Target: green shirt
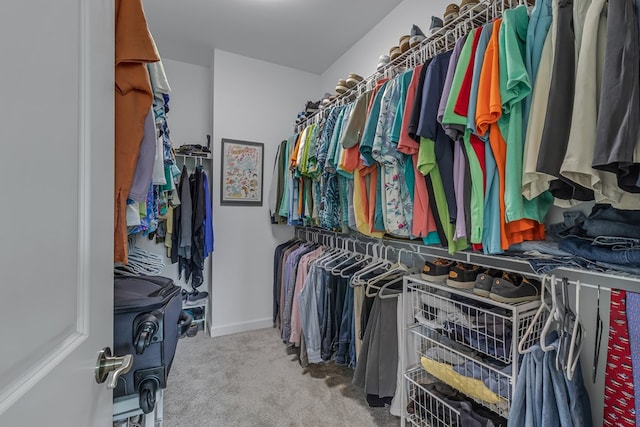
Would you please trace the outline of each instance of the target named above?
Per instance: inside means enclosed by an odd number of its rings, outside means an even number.
[[[421,137],[420,140],[420,146],[418,156],[418,170],[424,175],[430,175],[437,208],[440,218],[449,218],[449,211],[442,181],[436,160],[435,149],[435,144],[433,140]],[[448,247],[449,253],[454,253],[465,249],[469,246],[465,238],[453,241],[453,237],[455,232],[455,225],[448,222],[441,223],[448,242]]]

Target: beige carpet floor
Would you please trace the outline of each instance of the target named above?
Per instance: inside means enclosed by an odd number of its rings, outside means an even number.
[[[272,427],[288,426],[323,427],[343,426],[364,427],[374,426],[395,427],[400,426],[400,419],[389,414],[389,408],[368,408],[362,389],[350,384],[354,370],[331,363],[301,368],[297,358],[282,342],[276,329],[270,328],[213,338],[201,333],[194,337],[180,339],[164,396],[163,427]]]

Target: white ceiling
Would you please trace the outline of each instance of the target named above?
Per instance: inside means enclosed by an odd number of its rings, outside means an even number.
[[[318,74],[322,73],[403,0],[145,0],[144,5],[148,25],[162,56],[174,59],[208,66],[212,49],[216,48],[238,54]]]

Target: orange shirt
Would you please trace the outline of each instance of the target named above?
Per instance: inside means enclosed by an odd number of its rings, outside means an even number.
[[[141,0],[117,0],[115,6],[115,166],[114,241],[114,262],[127,263],[127,246],[126,201],[132,184],[144,131],[144,121],[152,105],[153,95],[148,72],[145,64],[159,61],[160,59],[151,35],[148,30]]]
[[[489,130],[489,141],[497,166],[499,181],[499,197],[501,244],[502,249],[506,250],[513,244],[519,243],[525,240],[535,240],[544,238],[544,226],[533,220],[524,219],[507,223],[504,197],[505,191],[506,144],[503,136],[497,124],[502,112],[502,106],[500,94],[499,53],[498,45],[499,31],[502,20],[498,19],[494,23],[493,32],[486,51],[479,82],[478,97],[476,115],[476,125],[479,136],[484,136]]]

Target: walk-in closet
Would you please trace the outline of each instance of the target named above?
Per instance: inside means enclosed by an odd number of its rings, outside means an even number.
[[[207,427],[352,426],[365,427],[634,426],[640,423],[640,11],[640,0],[382,0],[191,0],[7,1],[0,18],[4,100],[1,115],[4,246],[0,260],[5,295],[1,300],[0,426],[20,426]]]

